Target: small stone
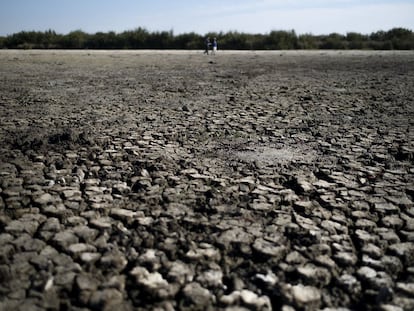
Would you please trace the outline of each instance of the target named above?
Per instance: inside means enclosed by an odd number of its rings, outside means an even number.
[[[55,202],[56,200],[52,195],[48,193],[45,193],[41,195],[33,200],[34,202],[35,203],[41,206],[43,205],[47,205],[47,204]]]
[[[219,266],[214,269],[208,270],[200,274],[196,279],[196,281],[200,283],[202,286],[209,287],[222,287],[223,285],[222,278],[223,280],[223,273],[220,268]]]
[[[309,201],[298,201],[294,202],[293,206],[298,213],[304,213],[307,215],[309,215],[312,211],[314,207],[314,206],[313,202]]]
[[[381,265],[384,270],[391,275],[398,275],[403,269],[403,265],[401,261],[398,257],[392,256],[383,256],[381,259]]]
[[[131,190],[129,186],[128,186],[126,182],[122,182],[115,184],[112,189],[113,189],[113,194],[117,194],[124,195],[128,194]]]
[[[291,287],[291,293],[294,305],[305,310],[317,310],[321,303],[321,292],[315,287],[310,286],[306,286],[299,284]]]
[[[113,219],[112,219],[108,217],[102,217],[98,218],[90,220],[90,225],[98,229],[109,229],[112,227]]]
[[[386,216],[382,218],[381,217],[381,222],[385,227],[394,229],[395,230],[399,230],[403,227],[404,223],[404,222],[402,219],[395,215],[391,215],[393,216]]]
[[[162,267],[161,266],[161,259],[164,254],[161,252],[155,249],[147,249],[143,254],[139,256],[138,261],[141,265],[148,267],[148,266],[153,270],[157,270]]]
[[[9,262],[14,254],[15,252],[15,248],[10,244],[4,244],[6,245],[1,245],[0,259],[0,263],[9,263]]]
[[[300,252],[296,251],[292,251],[286,256],[285,261],[290,265],[296,265],[301,264],[307,261],[306,260],[306,259]]]
[[[142,226],[150,226],[154,223],[154,219],[151,217],[140,217],[136,219],[137,223]]]
[[[378,202],[380,203],[375,203],[374,206],[375,211],[376,211],[382,215],[396,214],[400,211],[398,207],[398,206],[395,205],[391,203],[385,202]]]
[[[324,266],[332,270],[333,270],[337,267],[335,261],[331,259],[331,257],[327,255],[320,255],[315,258],[315,262],[320,265]]]
[[[101,258],[99,262],[101,266],[106,268],[110,268],[117,271],[121,271],[127,266],[128,262],[124,254],[117,250],[114,250],[104,254]]]
[[[401,307],[389,304],[384,304],[380,306],[379,311],[403,311],[405,310]]]
[[[41,230],[53,232],[59,232],[61,229],[61,225],[58,218],[50,217],[50,219],[49,217],[43,225],[42,224]]]
[[[273,207],[273,205],[269,203],[263,202],[254,202],[249,205],[252,210],[259,211],[271,211]]]
[[[201,259],[206,259],[212,261],[219,261],[221,257],[220,254],[219,250],[213,247],[214,246],[208,246],[210,247],[192,249],[190,250],[185,254],[186,258],[191,259],[189,260],[197,261]]]
[[[398,282],[396,285],[396,289],[401,292],[409,296],[414,297],[414,283],[406,283]]]
[[[73,228],[72,229],[75,235],[79,237],[82,240],[87,243],[92,244],[93,242],[96,238],[98,234],[98,230],[94,229],[91,228],[85,225],[80,225]]]
[[[47,244],[43,241],[35,238],[31,238],[30,236],[26,234],[22,234],[20,237],[15,240],[14,240],[13,244],[15,245],[16,249],[21,250],[27,252],[40,252],[46,245]]]
[[[46,291],[46,292],[51,290],[53,287],[54,283],[54,279],[53,277],[49,277],[46,283],[45,282],[44,291]]]
[[[0,265],[0,281],[1,283],[5,283],[13,279],[13,275],[11,271],[9,266],[7,265]]]
[[[113,208],[112,210],[111,208],[110,214],[113,218],[121,220],[126,222],[129,224],[131,224],[136,216],[138,215],[138,212],[136,212],[126,209],[117,208]]]
[[[125,290],[126,280],[126,276],[124,275],[117,275],[113,276],[106,282],[101,286],[104,288],[113,288],[118,290],[122,292]]]
[[[42,207],[42,213],[49,216],[50,217],[54,217],[58,218],[61,222],[61,223],[65,223],[67,219],[68,218],[72,216],[73,216],[73,212],[69,209],[63,204],[54,204],[52,205],[48,205],[44,207]]]
[[[182,292],[184,299],[184,303],[183,303],[185,307],[191,307],[189,306],[197,307],[197,309],[203,309],[208,306],[213,302],[213,296],[210,292],[210,291],[203,287],[198,283],[197,282],[193,282],[188,284],[183,288]]]
[[[246,289],[242,289],[244,290],[240,291],[240,297],[245,304],[250,305],[254,305],[256,300],[260,297],[255,293]]]
[[[130,273],[135,279],[136,283],[142,287],[147,293],[154,297],[162,299],[173,297],[178,289],[169,285],[169,283],[164,279],[160,273],[156,272],[150,273],[146,268],[140,267],[135,267]]]
[[[365,230],[370,231],[376,227],[376,223],[370,220],[366,219],[358,219],[355,224],[355,226],[356,228]]]
[[[414,240],[414,231],[409,231],[401,230],[399,231],[403,239],[404,240],[408,242],[412,242],[413,244]]]
[[[249,234],[242,228],[232,228],[232,229],[224,231],[218,238],[217,240],[218,244],[222,246],[227,249],[233,244],[236,243],[238,244],[243,243],[248,243],[252,242],[253,237]]]
[[[88,223],[88,220],[83,217],[77,216],[71,216],[66,219],[66,225],[74,226],[85,225]]]
[[[369,267],[365,266],[358,269],[357,274],[358,275],[360,279],[365,280],[369,280],[374,278],[377,276],[377,272],[373,269]]]
[[[409,266],[414,264],[414,243],[410,242],[406,242],[404,243],[397,243],[390,246],[389,247],[390,252],[401,258],[405,265]]]
[[[329,284],[331,280],[331,275],[327,269],[308,264],[308,265],[301,267],[297,268],[298,273],[308,284],[316,286],[325,286]]]
[[[368,231],[358,229],[355,231],[355,235],[360,245],[363,246],[370,243],[374,243],[378,241],[378,236],[368,232]]]
[[[193,281],[194,277],[194,272],[189,266],[189,265],[184,263],[180,261],[177,261],[173,262],[169,272],[168,273],[168,278],[172,281],[182,285]]]
[[[88,252],[92,252],[96,251],[96,248],[94,246],[84,243],[73,243],[75,244],[71,244],[68,248],[69,253],[73,254],[71,255],[76,255],[80,253]]]
[[[270,299],[266,296],[259,297],[257,294],[251,291],[244,289],[240,291],[240,297],[243,303],[248,306],[250,307],[254,307],[254,309],[259,310],[271,310],[271,306]]]
[[[96,291],[91,295],[90,299],[89,304],[93,309],[105,311],[109,311],[117,309],[119,309],[120,305],[122,305],[123,301],[123,297],[122,293],[115,289],[105,289],[100,291]]]
[[[301,192],[302,193],[309,193],[313,191],[314,189],[312,183],[302,178],[296,178],[296,184],[297,186]]]
[[[58,246],[64,249],[66,249],[72,244],[78,243],[79,240],[77,236],[71,231],[65,231],[56,233],[53,239],[53,243],[54,241],[57,245]]]
[[[274,243],[261,238],[257,238],[259,239],[256,239],[253,245],[253,249],[262,255],[274,258],[274,259],[279,260],[283,258],[286,254],[287,250],[286,246],[282,245],[278,245]]]
[[[274,286],[278,281],[279,280],[277,276],[271,271],[269,271],[266,275],[262,274],[256,274],[255,278],[266,284],[271,287],[272,286]]]
[[[414,310],[414,299],[410,297],[395,295],[392,301],[392,303],[396,305],[397,306],[402,306],[404,311],[407,311]]]
[[[369,244],[363,247],[362,251],[369,256],[376,259],[380,259],[383,255],[383,253],[382,249],[375,245],[371,243],[369,243]]]
[[[81,252],[80,258],[82,261],[83,262],[88,264],[93,263],[94,263],[100,259],[101,258],[101,254],[100,253],[92,252],[83,252],[82,254]]]
[[[93,276],[89,275],[82,274],[77,276],[75,282],[78,290],[83,291],[94,291],[96,290],[98,286],[98,282]]]
[[[49,259],[53,258],[54,256],[58,255],[58,251],[54,248],[48,245],[49,246],[44,247],[40,253],[40,255],[45,257]]]
[[[241,297],[240,292],[241,291],[237,290],[228,295],[224,295],[220,297],[220,303],[224,304],[225,305],[234,305],[239,303]]]
[[[68,189],[63,191],[62,190],[62,194],[65,199],[75,201],[80,201],[83,199],[81,198],[82,194],[81,191],[76,189]]]
[[[32,230],[32,225],[20,220],[14,220],[10,222],[9,222],[6,228],[5,227],[5,232],[13,234],[19,234],[24,232],[33,234],[35,230]],[[37,223],[36,225],[36,229],[37,229],[38,225]]]
[[[356,255],[352,253],[344,252],[339,252],[334,255],[334,260],[339,264],[346,266],[353,266],[357,263],[358,259]]]
[[[350,294],[355,295],[359,294],[360,293],[362,288],[360,283],[353,275],[347,274],[343,274],[337,281],[342,288]]]
[[[314,186],[317,188],[329,189],[335,187],[335,184],[334,183],[330,183],[322,179],[319,180],[313,183],[313,187]]]
[[[381,261],[376,259],[374,259],[369,256],[365,254],[363,254],[362,257],[362,264],[378,270],[382,269]]]

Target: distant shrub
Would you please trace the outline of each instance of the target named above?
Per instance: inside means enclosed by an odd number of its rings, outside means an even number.
[[[303,34],[305,35],[300,35],[298,38],[298,49],[318,49],[320,46],[319,38],[310,34]]]
[[[61,49],[181,49],[203,49],[204,37],[193,32],[184,34],[174,35],[173,31],[150,32],[140,27],[136,29],[117,33],[111,31],[106,33],[100,32],[93,34],[86,33],[81,30],[75,30],[65,35],[59,34],[52,30],[48,30],[44,32],[24,31],[0,38],[0,48],[37,49],[48,49],[52,48]],[[378,31],[367,35],[351,32],[345,35],[334,33],[327,35],[315,35],[309,34],[297,35],[294,30],[289,31],[275,30],[267,34],[250,34],[233,31],[225,33],[209,33],[207,36],[219,38],[219,49],[253,50],[276,50],[299,49],[369,49],[380,50],[401,49],[410,50],[414,49],[414,34],[411,30],[403,28],[394,28],[388,31]]]
[[[293,30],[291,31],[273,31],[268,35],[266,37],[264,41],[265,43],[265,49],[276,50],[298,49],[298,39],[294,31]]]
[[[345,39],[345,36],[341,35],[337,33],[333,33],[322,39],[322,43],[320,47],[323,49],[346,49],[348,46]]]

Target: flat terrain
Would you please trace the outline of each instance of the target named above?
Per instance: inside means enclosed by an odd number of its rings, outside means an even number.
[[[201,52],[153,51],[0,51],[0,310],[217,310],[414,310],[414,52],[317,51],[303,52],[221,52],[207,56]]]

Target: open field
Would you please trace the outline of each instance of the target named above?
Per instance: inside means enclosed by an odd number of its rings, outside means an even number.
[[[0,310],[217,310],[395,310],[414,310],[414,52],[321,51],[299,52],[221,52],[207,56],[198,51],[0,51]]]

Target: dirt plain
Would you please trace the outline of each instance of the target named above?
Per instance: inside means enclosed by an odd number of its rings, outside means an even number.
[[[325,51],[293,52],[239,52],[221,51],[214,56],[192,51],[0,51],[0,310],[284,310],[374,310],[393,311],[414,309],[414,52]]]

